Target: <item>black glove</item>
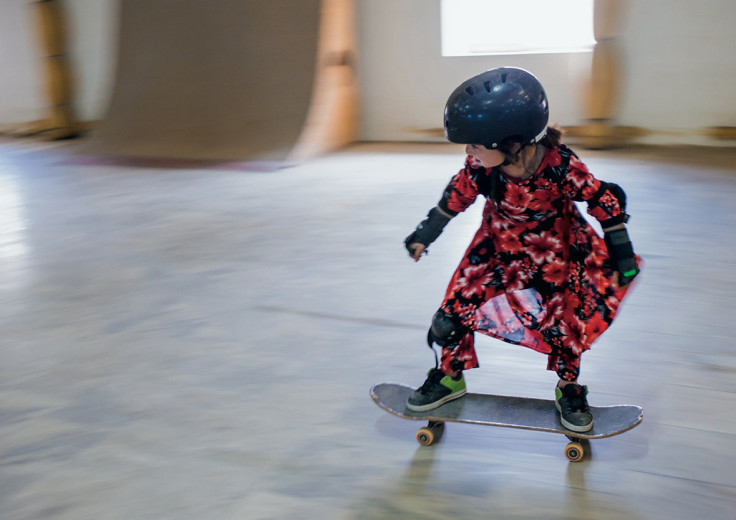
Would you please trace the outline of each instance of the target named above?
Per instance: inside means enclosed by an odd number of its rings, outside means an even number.
[[[428,246],[437,239],[451,218],[442,213],[436,206],[429,211],[426,219],[419,224],[414,232],[409,235],[404,241],[406,247],[410,254],[415,254],[410,245],[415,243],[419,243]]]
[[[613,268],[620,273],[619,284],[623,287],[632,281],[638,275],[639,270],[631,241],[630,241],[627,230],[624,228],[604,233],[604,238],[609,254]]]

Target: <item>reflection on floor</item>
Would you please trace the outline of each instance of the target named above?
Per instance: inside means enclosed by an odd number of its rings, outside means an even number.
[[[697,163],[669,154],[667,162],[652,160],[656,153],[579,152],[597,177],[622,184],[629,194],[631,239],[646,262],[644,274],[611,330],[584,356],[583,381],[591,388],[591,405],[631,403],[645,407],[645,423],[624,435],[591,442],[592,458],[578,464],[568,464],[561,451],[566,441],[557,435],[452,424],[438,445],[420,449],[413,438],[417,424],[386,415],[369,400],[368,387],[379,381],[421,382],[433,359],[423,343],[427,325],[479,220],[480,202],[453,221],[420,264],[408,261],[401,241],[437,200],[448,179],[463,164],[461,146],[363,144],[294,168],[265,172],[190,167],[172,169],[86,164],[71,157],[68,144],[0,142],[0,323],[3,332],[0,373],[0,517],[6,520],[37,518],[73,519],[316,518],[355,519],[417,518],[642,519],[731,518],[736,504],[736,326],[732,311],[736,286],[736,177],[723,149]],[[555,376],[544,370],[544,356],[480,337],[481,367],[465,376],[472,391],[550,398]]]

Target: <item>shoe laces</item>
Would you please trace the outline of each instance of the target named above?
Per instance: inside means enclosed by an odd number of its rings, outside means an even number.
[[[585,390],[580,385],[569,385],[562,390],[568,404],[572,412],[587,412],[588,408],[589,408],[585,397]]]
[[[437,385],[445,376],[443,372],[437,369],[432,369],[429,374],[427,378],[423,384],[419,389],[419,393],[425,394],[431,389]]]

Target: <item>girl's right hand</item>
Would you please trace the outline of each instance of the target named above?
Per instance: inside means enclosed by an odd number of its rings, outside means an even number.
[[[404,239],[404,245],[409,252],[409,256],[418,262],[421,256],[426,253],[427,247],[436,240],[452,217],[438,207],[434,207],[429,212],[426,219],[423,220],[411,234]]]
[[[412,243],[407,246],[412,252],[409,256],[416,262],[418,262],[423,254],[424,254],[426,250],[426,245],[419,243]]]

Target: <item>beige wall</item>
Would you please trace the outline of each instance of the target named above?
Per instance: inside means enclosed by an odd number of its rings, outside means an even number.
[[[25,123],[43,118],[43,90],[40,67],[35,67],[41,51],[39,39],[35,38],[33,30],[35,28],[31,10],[26,3],[15,0],[0,0],[0,130],[18,123]]]
[[[487,68],[511,64],[533,70],[545,83],[551,102],[552,120],[568,126],[583,123],[582,88],[590,64],[590,54],[562,54],[444,58],[440,52],[440,0],[357,0],[358,68],[361,97],[360,136],[367,140],[433,140],[425,130],[441,127],[442,109],[449,93],[463,79]],[[731,28],[736,16],[736,3],[732,0],[705,0],[695,3],[688,0],[630,0],[619,40],[624,60],[618,124],[648,128],[656,131],[644,141],[707,143],[700,130],[709,126],[736,126],[736,103],[732,102],[736,83],[736,32]],[[77,113],[83,121],[103,117],[113,82],[118,0],[63,0],[70,18],[72,63],[75,75]],[[0,127],[9,121],[38,118],[42,103],[39,73],[30,66],[36,43],[29,36],[22,11],[27,4],[19,0],[0,0],[0,65],[4,66],[0,82]]]
[[[622,27],[621,44],[625,59],[624,88],[620,118],[627,124],[655,129],[662,132],[660,139],[668,140],[667,132],[674,133],[669,139],[677,141],[692,135],[697,140],[697,130],[709,126],[736,126],[736,103],[733,98],[736,87],[736,32],[733,27],[736,20],[736,3],[732,0],[704,0],[697,2],[686,0],[631,0],[627,17]]]
[[[114,81],[117,46],[117,23],[119,15],[119,0],[63,0],[68,19],[70,41],[71,65],[74,75],[76,93],[76,110],[81,121],[99,120],[103,115],[111,96],[111,91]]]
[[[116,34],[119,0],[63,0],[65,19],[68,26],[68,45],[70,62],[73,74],[74,102],[78,117],[83,121],[99,119],[104,113],[111,94],[116,56]],[[0,0],[0,129],[47,118],[43,71],[41,63],[42,51],[37,16],[32,3],[26,0]]]
[[[454,87],[467,77],[488,68],[504,65],[514,65],[529,69],[539,76],[549,93],[552,120],[564,125],[582,125],[582,82],[586,81],[590,55],[560,54],[443,58],[440,51],[440,0],[361,0],[358,4],[360,64],[363,118],[361,125],[362,135],[369,140],[414,140],[422,136],[416,129],[440,127],[444,102]],[[732,28],[736,15],[736,3],[732,0],[705,0],[696,3],[686,0],[629,0],[619,39],[623,62],[618,124],[653,129],[655,134],[641,138],[644,142],[708,142],[701,134],[701,129],[710,126],[736,126],[736,105],[733,101],[733,92],[736,88],[736,32]]]
[[[359,64],[363,117],[361,123],[361,133],[367,140],[421,140],[428,135],[424,130],[442,127],[442,114],[447,97],[458,84],[468,77],[487,69],[499,66],[510,65],[526,68],[536,74],[544,84],[551,100],[551,120],[563,124],[572,124],[580,120],[582,107],[578,101],[582,94],[582,86],[590,66],[590,53],[505,56],[445,57],[441,56],[440,23],[440,0],[363,0],[358,3],[359,45]]]

